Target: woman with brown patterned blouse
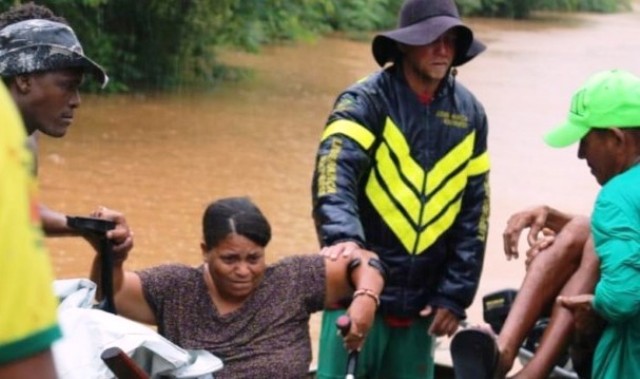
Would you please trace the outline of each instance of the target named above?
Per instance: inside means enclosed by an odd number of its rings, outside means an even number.
[[[159,333],[185,349],[206,349],[223,360],[224,368],[216,374],[216,378],[303,378],[307,373],[311,359],[311,345],[308,327],[309,315],[352,294],[348,313],[352,321],[350,331],[345,337],[345,343],[349,349],[359,349],[372,323],[384,282],[384,270],[373,253],[361,249],[353,258],[333,260],[315,254],[290,257],[268,266],[265,262],[265,248],[271,237],[270,225],[259,209],[247,198],[225,198],[210,204],[204,213],[202,250],[203,264],[196,268],[180,264],[169,264],[134,272],[124,270],[125,254],[114,256],[114,286],[116,307],[120,315],[141,322],[158,326]],[[94,259],[92,279],[97,282],[101,259]],[[100,217],[111,210],[101,210]]]

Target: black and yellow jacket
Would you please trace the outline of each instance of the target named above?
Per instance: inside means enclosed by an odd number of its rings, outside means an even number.
[[[324,246],[351,240],[377,253],[388,266],[389,274],[382,297],[381,312],[386,315],[415,317],[426,305],[448,308],[462,318],[475,295],[482,270],[487,232],[489,207],[487,136],[487,120],[483,107],[468,90],[449,76],[427,106],[409,88],[400,71],[393,66],[366,78],[345,91],[338,98],[324,130],[317,156],[313,182],[313,214],[320,242]]]

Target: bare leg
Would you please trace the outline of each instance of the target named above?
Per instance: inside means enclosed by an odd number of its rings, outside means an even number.
[[[579,267],[581,260],[582,252],[589,235],[589,220],[581,217],[572,219],[557,236],[553,244],[545,251],[539,254],[530,265],[524,280],[508,316],[497,340],[498,346],[501,354],[499,368],[500,375],[506,374],[510,369],[524,340],[539,318],[542,311],[552,303]],[[532,360],[525,370],[530,370],[532,375],[537,374],[548,362],[542,359],[548,354],[544,353],[537,361]],[[568,325],[567,336],[570,331],[572,322],[570,318],[560,317],[557,328],[561,327],[564,320]],[[549,370],[553,367],[554,361],[549,366]],[[555,353],[550,350],[549,355]],[[539,378],[544,376],[530,376]],[[528,373],[523,370],[522,374]]]
[[[554,304],[550,321],[542,337],[541,341],[533,358],[516,376],[516,378],[547,378],[558,358],[567,345],[574,328],[573,318],[570,311],[558,304]],[[560,295],[567,296],[588,293],[592,294],[599,275],[599,263],[594,250],[593,242],[590,237],[584,246],[579,268],[562,289]]]

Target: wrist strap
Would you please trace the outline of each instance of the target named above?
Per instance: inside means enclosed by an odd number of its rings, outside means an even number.
[[[368,266],[372,267],[373,268],[379,272],[383,278],[383,279],[386,283],[387,277],[387,271],[388,273],[387,265],[379,259],[377,258],[370,258],[368,261]]]
[[[353,272],[356,268],[360,266],[361,262],[360,258],[354,258],[348,263],[347,270],[347,280],[351,288],[355,289],[355,286],[353,282],[352,276]]]
[[[353,294],[353,298],[355,298],[359,296],[364,296],[362,295],[369,297],[375,301],[376,307],[379,307],[380,303],[380,299],[378,294],[377,294],[372,290],[364,288],[365,289],[360,289],[356,290]]]

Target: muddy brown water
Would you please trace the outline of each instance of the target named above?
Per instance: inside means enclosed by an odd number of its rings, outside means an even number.
[[[84,96],[75,122],[64,139],[40,138],[41,200],[51,208],[84,216],[100,204],[124,211],[135,234],[135,245],[127,267],[135,269],[167,262],[199,263],[200,222],[202,211],[209,202],[223,196],[247,195],[257,202],[272,223],[274,237],[268,249],[269,262],[292,254],[317,252],[317,243],[310,214],[310,183],[315,151],[325,119],[339,90],[376,69],[368,43],[328,38],[309,43],[265,48],[260,55],[232,52],[223,53],[225,61],[254,71],[254,80],[227,84],[212,91],[193,93],[186,91],[165,95]],[[459,69],[458,80],[471,88],[485,106],[490,122],[492,212],[487,254],[479,294],[507,287],[517,287],[524,274],[523,260],[507,262],[502,253],[502,230],[511,212],[545,202],[573,213],[588,214],[598,188],[585,163],[576,159],[576,147],[555,150],[544,146],[540,135],[565,117],[572,92],[593,72],[617,67],[640,74],[640,41],[640,8],[637,3],[633,12],[608,15],[581,14],[571,15],[544,14],[531,21],[467,20],[489,49],[475,60]],[[57,278],[86,277],[93,254],[86,242],[72,238],[48,239]],[[481,320],[481,308],[477,300],[468,312],[472,322]],[[314,316],[311,323],[312,338],[317,339],[319,316]],[[437,352],[439,362],[448,362],[447,350]]]

